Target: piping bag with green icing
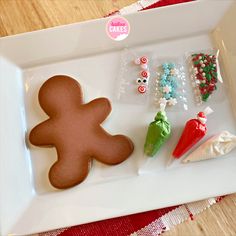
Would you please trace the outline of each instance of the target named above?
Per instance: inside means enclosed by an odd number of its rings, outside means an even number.
[[[158,151],[165,142],[169,139],[171,132],[171,126],[167,118],[165,110],[165,105],[161,104],[160,109],[160,110],[156,115],[154,119],[154,121],[149,124],[148,130],[144,147],[144,153],[148,156],[153,157]]]

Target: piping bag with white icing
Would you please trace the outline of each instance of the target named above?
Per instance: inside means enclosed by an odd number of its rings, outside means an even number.
[[[186,158],[182,161],[184,163],[200,161],[219,157],[225,155],[231,151],[236,147],[236,136],[232,134],[227,131],[222,131],[222,132],[212,137],[202,144]]]

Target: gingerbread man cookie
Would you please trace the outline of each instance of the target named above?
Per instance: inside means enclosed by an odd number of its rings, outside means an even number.
[[[82,92],[80,84],[75,80],[70,77],[62,75],[57,75],[47,80],[40,89],[38,97],[40,105],[50,118],[34,127],[30,133],[29,139],[32,144],[38,146],[52,146],[56,148],[57,154],[57,160],[50,169],[49,174],[49,180],[54,187],[61,189],[72,187],[82,182],[89,173],[90,163],[93,158],[105,164],[112,165],[119,164],[128,158],[133,151],[134,147],[132,142],[128,137],[121,135],[112,136],[103,129],[100,124],[104,121],[111,111],[111,105],[108,99],[104,98],[98,98],[86,104],[83,104]]]

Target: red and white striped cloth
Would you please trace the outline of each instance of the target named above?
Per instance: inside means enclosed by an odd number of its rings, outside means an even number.
[[[167,208],[121,217],[112,219],[105,220],[73,227],[60,229],[43,233],[39,233],[37,236],[112,236],[155,236],[159,235],[164,232],[169,230],[179,224],[190,219],[193,220],[194,216],[200,213],[214,204],[220,201],[223,197],[216,197],[209,199]],[[140,0],[135,3],[128,6],[122,9],[111,12],[108,16],[119,14],[121,15],[153,8],[169,5],[185,2],[188,2],[192,0]]]
[[[140,0],[136,2],[119,10],[112,11],[111,13],[105,16],[105,17],[114,15],[118,14],[123,15],[136,12],[150,9],[164,6],[176,4],[193,1],[194,0]],[[111,0],[114,2],[114,6],[116,5],[115,2],[118,0]]]
[[[38,234],[37,236],[112,236],[155,236],[159,235],[164,232],[169,230],[179,224],[190,219],[193,220],[194,216],[200,213],[214,204],[220,201],[223,197],[217,197],[205,200],[199,201],[178,206],[172,207],[141,213],[117,218],[105,220],[73,227],[61,229],[56,230]]]

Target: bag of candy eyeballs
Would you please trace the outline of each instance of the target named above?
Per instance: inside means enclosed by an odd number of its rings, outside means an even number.
[[[133,49],[129,49],[125,48],[121,53],[121,61],[120,70],[118,75],[116,88],[118,89],[116,96],[116,100],[122,103],[145,105],[147,102],[149,91],[150,71],[150,67],[151,59],[150,57],[151,53],[146,52],[136,51]]]
[[[157,58],[153,60],[153,65],[152,70],[153,74],[152,83],[150,83],[150,97],[149,102],[152,108],[157,109],[162,105],[166,105],[166,110],[179,111],[184,110],[188,110],[188,102],[186,90],[186,81],[185,66],[183,63],[181,58]]]
[[[219,61],[219,50],[210,49],[212,50],[203,50],[198,52],[194,52],[188,55],[188,58],[190,77],[194,93],[195,100],[198,106],[202,104],[209,101],[211,97],[214,97],[214,101],[218,100],[222,100],[223,93],[219,91],[217,97],[216,94],[219,87],[220,83],[223,83],[220,70]]]

